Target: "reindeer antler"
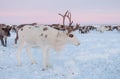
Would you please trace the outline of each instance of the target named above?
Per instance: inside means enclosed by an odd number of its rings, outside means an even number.
[[[63,26],[65,26],[65,17],[68,15],[66,14],[70,11],[67,10],[64,15],[63,15],[59,13],[57,14],[61,16],[62,16],[63,20]]]
[[[63,20],[63,27],[66,28],[64,29],[68,31],[68,33],[72,32],[73,31],[73,27],[71,26],[73,22],[71,19],[71,12],[70,12],[67,10],[64,15],[63,15],[59,13],[57,14],[61,16],[62,16]],[[69,22],[69,26],[67,26],[69,27],[65,26],[65,18],[67,17]]]
[[[68,17],[69,22],[69,26],[70,28],[73,22],[71,19],[71,12],[68,12],[67,19]]]

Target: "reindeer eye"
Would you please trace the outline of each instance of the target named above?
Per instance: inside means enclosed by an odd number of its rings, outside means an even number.
[[[75,36],[73,34],[69,34],[69,37],[73,38],[71,37]]]

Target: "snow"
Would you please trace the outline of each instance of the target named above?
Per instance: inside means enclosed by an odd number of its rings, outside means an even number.
[[[64,50],[63,50],[60,52],[56,52],[52,50],[50,52],[50,60],[51,66],[48,70],[42,71],[42,53],[40,49],[38,48],[34,48],[31,50],[33,55],[37,62],[37,64],[34,64],[32,65],[24,48],[21,54],[22,64],[22,66],[21,67],[17,66],[16,53],[18,46],[14,46],[14,41],[15,35],[16,34],[12,33],[12,36],[8,38],[8,46],[6,47],[4,47],[0,45],[0,79],[120,79],[120,33],[116,31],[110,31],[112,32],[107,31],[103,33],[100,33],[96,31],[91,31],[90,33],[86,34],[80,34],[77,32],[75,32],[75,34],[78,38],[79,39],[81,44],[77,47],[69,44],[65,46]]]

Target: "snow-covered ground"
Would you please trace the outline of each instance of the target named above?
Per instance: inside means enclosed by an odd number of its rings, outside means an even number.
[[[52,49],[50,52],[50,60],[52,67],[49,69],[45,71],[42,71],[42,53],[40,49],[38,48],[34,48],[32,49],[32,53],[37,62],[37,64],[32,65],[25,50],[22,51],[21,56],[22,62],[22,66],[20,67],[17,66],[16,53],[18,46],[14,47],[14,42],[15,34],[12,34],[12,36],[8,38],[8,46],[6,47],[1,46],[1,43],[0,46],[0,79],[120,79],[120,33],[116,31],[100,33],[96,31],[93,31],[87,34],[79,34],[77,31],[75,34],[79,39],[81,43],[81,45],[77,47],[72,45],[66,45],[63,51],[59,52],[60,53],[54,52]]]

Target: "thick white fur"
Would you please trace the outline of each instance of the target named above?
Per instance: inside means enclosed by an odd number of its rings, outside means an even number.
[[[20,54],[24,46],[26,46],[27,51],[32,63],[34,63],[32,64],[36,63],[34,59],[33,58],[32,54],[30,52],[30,48],[35,47],[36,47],[36,46],[41,48],[43,52],[43,67],[46,69],[48,66],[49,64],[48,59],[49,61],[48,57],[49,58],[48,52],[50,48],[51,50],[51,48],[55,50],[56,51],[57,51],[61,50],[64,45],[68,43],[71,43],[75,45],[79,45],[80,44],[78,40],[75,36],[71,38],[68,34],[62,31],[59,31],[55,29],[48,26],[41,25],[39,26],[35,26],[37,27],[28,25],[26,26],[25,26],[18,31],[19,39],[19,47],[17,53],[18,65],[21,65]],[[49,29],[45,31],[43,31],[43,28],[45,28],[45,27]]]

